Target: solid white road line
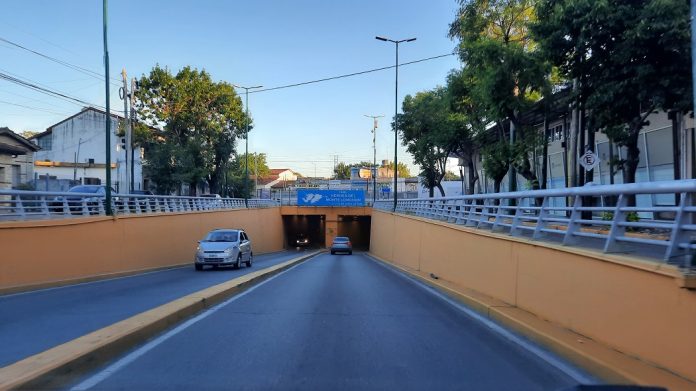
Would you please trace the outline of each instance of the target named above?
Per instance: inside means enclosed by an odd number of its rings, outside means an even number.
[[[172,337],[180,333],[200,321],[208,317],[229,304],[247,295],[265,284],[286,273],[303,264],[304,262],[293,266],[257,284],[243,292],[213,307],[190,319],[178,326],[135,350],[72,388],[70,390],[77,391],[86,390],[91,388],[102,382],[121,369]],[[313,257],[307,260],[312,260]]]
[[[510,331],[493,321],[483,316],[421,281],[408,275],[404,272],[395,268],[388,266],[382,262],[368,255],[369,258],[374,262],[446,302],[471,318],[479,322],[493,332],[507,340],[523,348],[563,373],[578,383],[583,384],[598,384],[597,380],[571,365],[564,360],[552,353],[547,351]]]

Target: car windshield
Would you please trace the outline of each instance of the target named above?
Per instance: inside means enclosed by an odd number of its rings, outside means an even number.
[[[82,193],[97,193],[100,188],[101,187],[95,186],[77,186],[70,189],[69,188],[69,192]]]
[[[238,231],[213,231],[206,236],[204,240],[206,242],[236,242],[239,236]]]
[[[347,237],[337,237],[334,239],[334,243],[344,243],[349,242],[349,238]]]

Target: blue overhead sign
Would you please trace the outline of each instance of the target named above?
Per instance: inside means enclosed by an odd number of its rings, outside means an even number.
[[[344,190],[336,189],[330,190],[308,189],[297,189],[297,206],[338,206],[342,207],[361,206],[365,205],[365,190]]]

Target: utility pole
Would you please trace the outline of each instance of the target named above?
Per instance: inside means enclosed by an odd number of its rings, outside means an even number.
[[[131,153],[132,147],[131,125],[129,113],[129,103],[130,99],[128,90],[127,75],[125,68],[123,68],[121,73],[122,77],[123,85],[120,90],[120,96],[123,101],[124,107],[125,131],[126,140],[125,149],[126,175],[126,185],[129,194],[133,190],[132,188],[131,173],[134,171],[129,169],[129,158],[133,158]],[[133,163],[131,160],[130,165],[131,167]]]
[[[373,162],[372,173],[371,173],[373,181],[373,206],[376,199],[376,178],[377,174],[376,155],[376,132],[378,125],[378,118],[384,117],[383,115],[375,116],[367,115],[363,116],[373,119],[373,127],[372,131],[373,137]]]
[[[246,87],[235,85],[233,83],[233,87],[240,88],[245,90],[245,101],[246,115],[245,138],[245,178],[244,187],[245,193],[244,197],[245,201],[245,207],[249,208],[248,207],[248,197],[249,199],[248,188],[249,177],[248,168],[249,164],[248,153],[248,138],[249,118],[248,95],[250,89],[256,89],[264,87],[260,85],[258,86]]]
[[[73,181],[76,181],[77,171],[77,165],[79,157],[81,143],[82,143],[81,139],[80,137],[78,141],[77,152],[75,153],[74,162],[74,176]]]
[[[133,147],[132,133],[133,124],[136,119],[136,112],[134,108],[135,104],[135,94],[137,87],[136,79],[132,77],[131,81],[130,98],[129,100],[130,104],[129,112],[130,116],[131,139],[127,142],[130,148],[131,164],[131,174],[130,178],[131,180],[130,185],[131,191],[135,189],[134,182],[135,174],[134,176],[135,166],[134,153],[135,149]]]
[[[106,112],[105,139],[106,152],[105,161],[106,171],[105,208],[106,215],[113,215],[112,205],[111,182],[111,143],[110,138],[111,128],[110,105],[109,57],[108,52],[107,22],[108,20],[108,0],[103,0],[103,44],[105,75],[105,92],[106,102],[105,106]]]

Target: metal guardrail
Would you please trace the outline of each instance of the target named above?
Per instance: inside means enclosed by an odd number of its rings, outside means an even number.
[[[604,252],[621,252],[633,248],[642,255],[655,257],[691,269],[696,248],[696,180],[678,180],[644,183],[609,185],[591,185],[583,187],[472,195],[454,197],[407,200],[398,200],[396,212],[482,229],[505,232],[514,236],[526,236],[534,240],[553,239],[561,241],[563,245],[590,246],[600,247]],[[672,205],[656,205],[652,200],[649,206],[630,206],[629,200],[649,194],[654,201],[656,195],[671,195]],[[393,201],[376,201],[375,209],[393,211]]]
[[[101,194],[89,193],[24,191],[14,190],[0,190],[0,221],[79,217],[86,216],[105,215],[105,196]],[[169,213],[237,209],[245,208],[245,200],[240,198],[221,198],[120,194],[113,194],[112,199],[112,208],[117,215],[133,215],[151,213]],[[278,201],[266,199],[248,199],[248,208],[262,208],[279,206]]]

